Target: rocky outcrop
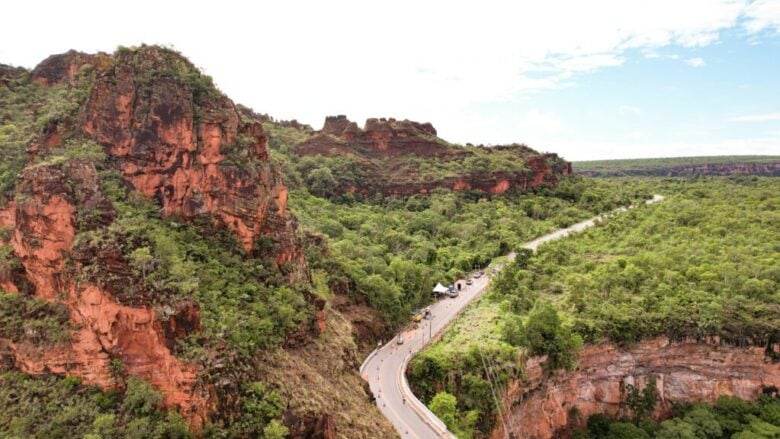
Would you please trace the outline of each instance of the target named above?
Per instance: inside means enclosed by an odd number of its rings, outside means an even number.
[[[295,221],[287,210],[287,190],[282,181],[280,172],[269,161],[266,136],[259,122],[244,122],[232,101],[222,95],[204,96],[209,90],[197,92],[178,78],[169,78],[163,75],[148,83],[140,83],[138,78],[168,69],[171,62],[164,51],[146,49],[140,65],[136,55],[120,55],[113,65],[99,74],[81,114],[80,127],[83,133],[106,147],[107,152],[117,160],[122,173],[136,190],[159,201],[164,215],[191,218],[208,215],[235,233],[247,251],[256,250],[256,241],[264,236],[274,242],[270,255],[279,265],[290,264],[304,270],[303,252],[295,237]]]
[[[290,429],[290,438],[295,439],[335,439],[337,438],[334,420],[331,415],[324,415],[320,417],[306,416],[298,415],[294,410],[287,410],[283,416],[283,421]]]
[[[576,370],[545,378],[538,358],[530,359],[526,367],[527,380],[511,383],[504,399],[509,410],[506,421],[510,433],[519,438],[538,438],[565,437],[570,427],[583,426],[590,414],[601,413],[614,417],[630,415],[624,403],[624,386],[628,384],[644,386],[650,376],[655,377],[659,400],[654,416],[659,419],[670,414],[674,402],[714,402],[721,395],[732,395],[748,400],[756,399],[764,389],[780,387],[780,365],[771,362],[766,355],[766,349],[761,347],[739,347],[721,344],[719,340],[671,342],[665,338],[655,338],[628,348],[621,348],[608,343],[586,347],[580,355]],[[491,436],[497,439],[505,436],[501,422]]]
[[[428,193],[436,188],[446,188],[456,191],[472,190],[497,195],[513,189],[524,192],[544,185],[556,187],[559,177],[572,173],[571,164],[562,160],[555,154],[541,154],[526,146],[517,144],[491,147],[464,147],[450,144],[436,136],[437,132],[431,124],[390,118],[368,119],[362,129],[343,115],[327,117],[322,129],[294,147],[294,151],[301,156],[317,155],[342,157],[356,161],[364,176],[358,181],[341,188],[342,192],[368,195],[379,193],[384,195],[403,196]],[[510,172],[491,169],[489,164],[480,170],[463,169],[464,161],[477,155],[489,157],[501,155],[511,161],[525,163],[527,169],[520,172]],[[417,168],[409,163],[430,160],[432,169],[449,169],[440,175],[419,174]]]
[[[50,86],[63,83],[73,83],[81,67],[87,64],[93,63],[97,57],[107,58],[106,54],[92,55],[71,50],[65,53],[50,56],[40,63],[32,70],[31,75],[32,80],[44,86]]]
[[[167,291],[152,290],[132,271],[119,243],[92,245],[77,239],[82,232],[105,231],[117,217],[113,204],[102,192],[98,168],[120,177],[120,183],[158,203],[162,215],[182,220],[205,219],[233,231],[248,255],[269,268],[278,268],[288,281],[307,280],[308,273],[301,244],[296,235],[296,222],[287,209],[287,192],[279,171],[270,161],[265,133],[260,122],[242,116],[234,104],[222,94],[185,59],[174,52],[156,47],[144,47],[132,50],[120,50],[114,55],[87,55],[73,51],[49,57],[30,73],[30,79],[43,86],[77,87],[87,93],[84,101],[72,101],[79,109],[46,129],[28,150],[31,159],[16,183],[16,200],[0,208],[0,245],[11,245],[13,253],[0,263],[0,289],[66,305],[72,325],[69,341],[52,346],[0,339],[0,361],[32,375],[52,373],[80,377],[85,383],[107,388],[121,386],[127,375],[139,376],[161,391],[166,406],[176,408],[196,429],[206,420],[214,403],[201,375],[201,366],[178,359],[172,352],[178,341],[200,330],[200,308],[192,298],[170,298]],[[62,153],[63,139],[74,139],[78,144],[96,142],[102,147],[107,159],[54,156]],[[321,326],[325,328],[324,304],[320,304]],[[106,232],[119,242],[122,238],[112,231]]]
[[[68,342],[53,346],[39,346],[21,342],[17,344],[9,343],[15,368],[30,374],[54,373],[81,377],[85,383],[107,388],[119,385],[126,374],[139,376],[160,390],[167,406],[177,406],[196,428],[206,419],[207,393],[196,384],[197,367],[177,359],[171,352],[167,339],[173,334],[181,336],[198,329],[199,317],[197,307],[191,303],[180,304],[175,315],[163,322],[151,306],[132,307],[121,305],[100,285],[79,281],[79,266],[69,266],[67,262],[71,256],[77,227],[96,227],[111,221],[114,216],[113,207],[100,191],[97,173],[93,164],[85,160],[74,160],[61,165],[34,166],[25,170],[17,190],[20,195],[10,218],[6,210],[1,217],[4,225],[14,225],[11,242],[15,256],[21,262],[26,280],[31,283],[34,296],[43,300],[62,303],[67,306],[73,326]],[[92,211],[92,223],[77,224],[78,212]],[[122,365],[122,372],[117,370],[116,364]]]
[[[3,64],[0,64],[0,86],[8,86],[13,80],[23,76],[27,74],[27,70],[21,67],[15,67]]]
[[[430,123],[422,123],[406,120],[399,121],[393,118],[371,118],[367,120],[363,129],[343,115],[327,117],[321,131],[310,139],[306,140],[296,147],[296,152],[301,155],[331,154],[333,150],[347,152],[359,151],[371,157],[386,156],[416,155],[423,157],[435,157],[450,156],[458,152],[453,150],[443,141],[436,136],[436,131]]]

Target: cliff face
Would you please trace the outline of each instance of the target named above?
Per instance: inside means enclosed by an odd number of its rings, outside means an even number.
[[[243,122],[234,104],[225,95],[206,99],[193,98],[193,90],[172,79],[160,78],[148,84],[139,83],[138,78],[145,74],[144,69],[165,69],[167,60],[151,57],[141,67],[120,55],[116,63],[99,75],[80,116],[80,130],[106,147],[109,154],[117,159],[122,173],[135,189],[161,203],[164,215],[178,215],[188,218],[209,214],[234,232],[247,250],[252,250],[258,237],[269,237],[277,242],[274,256],[278,264],[290,262],[303,265],[303,257],[300,247],[294,243],[294,220],[287,212],[287,191],[276,168],[270,165],[266,137],[259,122]],[[256,162],[259,166],[241,166],[241,161]],[[236,163],[228,164],[226,160],[231,153]]]
[[[289,282],[309,277],[301,244],[296,236],[296,222],[287,209],[287,192],[279,170],[270,163],[266,136],[259,122],[242,118],[233,103],[200,77],[191,75],[194,68],[183,57],[163,49],[151,47],[135,51],[120,51],[115,55],[88,55],[75,52],[49,57],[30,73],[30,80],[45,87],[72,87],[86,70],[93,72],[83,100],[72,113],[51,122],[29,150],[31,158],[16,184],[16,200],[0,210],[0,228],[10,231],[0,244],[11,246],[13,263],[0,266],[0,289],[67,305],[72,325],[69,341],[52,347],[0,340],[12,353],[14,367],[31,375],[53,373],[80,377],[85,383],[107,388],[118,386],[127,374],[141,377],[161,392],[166,406],[177,407],[196,429],[204,423],[213,404],[209,390],[199,377],[200,365],[179,360],[172,352],[176,340],[200,330],[200,306],[189,298],[166,304],[165,316],[158,315],[153,299],[165,292],[153,290],[135,291],[131,299],[122,298],[122,290],[131,285],[144,287],[117,246],[99,249],[76,245],[79,232],[109,228],[117,215],[111,201],[103,194],[98,166],[119,173],[121,182],[159,204],[161,215],[187,221],[201,217],[233,232],[250,256],[274,261]],[[71,147],[62,139],[84,139],[99,143],[107,158],[49,159]],[[85,265],[100,267],[100,283],[82,273]]]
[[[670,415],[674,402],[715,402],[720,395],[734,395],[746,400],[754,400],[767,388],[780,387],[780,367],[767,360],[764,348],[743,348],[719,344],[717,340],[706,342],[689,341],[673,343],[663,337],[644,341],[631,348],[623,349],[611,344],[587,346],[581,354],[577,370],[545,378],[538,358],[530,359],[526,368],[527,380],[511,384],[504,400],[508,410],[507,424],[509,431],[520,438],[566,437],[566,431],[575,426],[583,426],[591,414],[604,413],[611,417],[628,416],[623,390],[625,384],[644,386],[650,376],[655,376],[659,401],[653,417],[660,418]],[[491,436],[497,439],[505,436],[501,423]]]
[[[130,307],[121,305],[101,286],[78,280],[78,264],[69,267],[66,261],[72,256],[78,211],[91,210],[96,212],[94,227],[111,221],[114,216],[113,207],[100,191],[95,167],[90,161],[72,161],[60,166],[38,166],[26,169],[18,189],[19,201],[3,215],[1,227],[13,227],[11,245],[24,270],[24,279],[31,284],[35,296],[46,301],[57,301],[67,306],[73,326],[69,342],[50,347],[42,347],[23,342],[10,345],[16,368],[28,374],[55,373],[80,377],[87,383],[107,388],[117,385],[121,377],[112,371],[111,359],[121,361],[127,373],[143,378],[161,391],[167,406],[178,406],[184,416],[198,427],[206,419],[207,393],[196,385],[197,367],[175,358],[166,344],[166,333],[170,333],[170,327],[183,320],[189,321],[191,330],[197,328],[198,314],[197,307],[190,303],[180,304],[176,317],[162,322],[151,306]]]
[[[364,172],[364,176],[340,189],[344,192],[364,194],[404,195],[425,194],[437,188],[447,188],[455,191],[472,190],[498,195],[512,189],[524,192],[544,185],[554,187],[560,177],[571,173],[571,164],[564,161],[555,154],[541,154],[523,145],[511,145],[491,147],[466,147],[449,144],[438,137],[435,128],[429,123],[422,123],[406,120],[399,121],[392,118],[368,119],[362,129],[342,115],[327,117],[322,129],[294,147],[296,155],[338,157],[355,161]],[[428,172],[421,172],[421,162],[431,167]],[[494,162],[501,162],[497,167]]]

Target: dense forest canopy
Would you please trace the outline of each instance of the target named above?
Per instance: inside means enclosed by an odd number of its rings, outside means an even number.
[[[490,199],[481,193],[455,192],[440,189],[429,195],[419,195],[403,198],[376,198],[362,202],[352,201],[336,202],[311,195],[302,189],[291,193],[291,209],[300,220],[304,228],[326,236],[330,253],[327,257],[312,254],[309,263],[314,272],[314,278],[331,285],[347,276],[352,287],[350,293],[363,297],[389,321],[394,324],[404,322],[412,309],[418,308],[431,300],[431,288],[438,282],[446,284],[453,282],[478,267],[486,267],[494,257],[505,255],[535,237],[595,215],[650,196],[644,189],[571,178],[563,180],[557,189],[534,194],[496,197]]]
[[[622,186],[636,186],[668,197],[663,202],[639,207],[617,215],[574,237],[545,244],[535,253],[509,264],[493,281],[490,292],[468,310],[438,342],[412,360],[411,381],[424,400],[432,402],[439,388],[457,396],[460,423],[452,426],[468,437],[475,429],[489,432],[496,407],[485,393],[489,387],[480,358],[488,357],[500,384],[521,376],[524,356],[548,354],[547,370],[574,367],[577,351],[583,342],[613,341],[621,345],[660,335],[675,338],[717,336],[728,343],[764,346],[769,357],[776,355],[773,346],[780,341],[780,242],[780,188],[774,178],[737,177],[688,180],[620,180]]]

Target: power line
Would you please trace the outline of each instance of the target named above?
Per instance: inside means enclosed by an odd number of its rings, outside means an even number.
[[[506,423],[504,417],[502,413],[502,409],[497,397],[497,393],[493,383],[492,376],[489,371],[483,354],[480,346],[477,343],[477,349],[480,355],[484,370],[490,386],[495,405],[504,428],[505,438],[509,439]]]

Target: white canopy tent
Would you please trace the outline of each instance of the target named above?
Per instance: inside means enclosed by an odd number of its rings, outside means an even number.
[[[437,294],[442,294],[447,292],[448,290],[448,288],[444,286],[440,283],[436,283],[438,284],[433,288],[433,292]]]

